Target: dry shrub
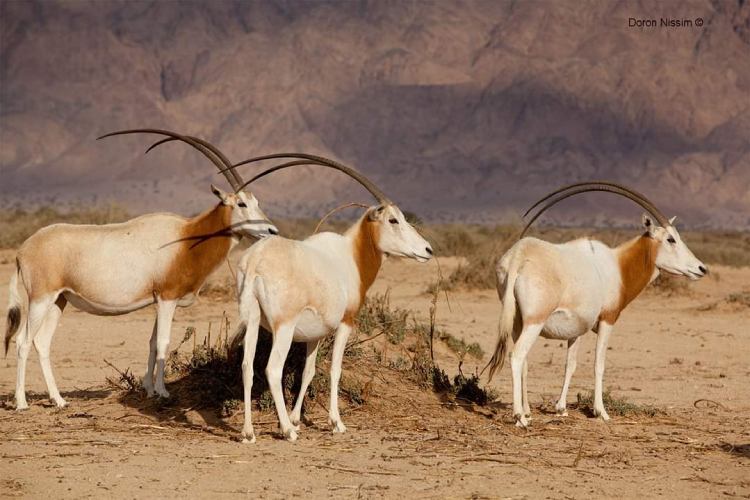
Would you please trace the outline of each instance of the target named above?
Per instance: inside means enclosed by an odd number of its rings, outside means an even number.
[[[412,312],[391,307],[388,293],[367,298],[356,319],[357,333],[347,345],[344,358],[358,360],[342,376],[339,395],[351,406],[365,405],[369,392],[368,385],[372,379],[372,367],[384,363],[421,387],[429,388],[448,396],[474,402],[481,405],[494,399],[494,394],[480,387],[477,375],[466,377],[461,373],[451,382],[442,370],[434,364],[430,347],[431,335],[437,337],[433,313],[428,325],[418,320]],[[241,375],[242,351],[231,349],[230,326],[225,318],[217,332],[211,333],[210,326],[199,341],[200,333],[193,327],[187,328],[180,344],[171,352],[167,362],[170,400],[158,404],[172,406],[178,402],[181,407],[212,409],[222,417],[230,416],[242,408],[243,390]],[[261,328],[254,363],[253,398],[263,412],[272,410],[273,402],[265,377],[265,369],[271,349],[271,335]],[[286,401],[290,402],[296,399],[300,386],[306,351],[304,343],[293,343],[286,361],[282,381]],[[333,339],[330,335],[321,345],[318,354],[318,371],[306,395],[311,401],[329,395],[329,353]],[[136,394],[141,397],[142,387],[139,379],[127,370],[123,372],[118,370],[119,378],[111,378],[111,384],[123,390],[128,397]],[[378,338],[383,339],[383,347],[392,346],[389,360],[384,352],[375,348],[364,350],[364,344]],[[187,352],[180,352],[180,347],[192,342],[192,348]],[[466,346],[464,354],[472,349]]]
[[[750,292],[746,292],[737,292],[729,294],[726,299],[727,303],[738,306],[746,308],[750,308]]]
[[[644,416],[653,417],[665,413],[661,409],[648,405],[640,405],[630,402],[623,398],[616,398],[612,396],[609,388],[602,393],[604,406],[608,413],[617,416]],[[584,395],[580,393],[577,394],[577,401],[571,405],[572,408],[577,409],[590,416],[594,416],[593,403],[593,391]]]
[[[665,295],[669,297],[674,296],[682,296],[689,295],[691,292],[688,279],[684,277],[675,276],[664,273],[660,273],[651,285],[650,290],[657,293]]]

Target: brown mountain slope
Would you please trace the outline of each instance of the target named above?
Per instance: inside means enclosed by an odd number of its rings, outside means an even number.
[[[564,182],[595,178],[616,179],[641,189],[668,213],[678,213],[690,226],[750,227],[750,5],[730,0],[711,2],[292,2],[2,2],[1,9],[0,161],[2,202],[115,198],[138,209],[166,208],[191,212],[211,200],[205,183],[214,177],[210,166],[186,146],[168,145],[143,158],[148,137],[93,140],[102,133],[125,127],[160,126],[209,138],[236,160],[275,150],[307,150],[335,157],[360,167],[406,207],[433,219],[497,220],[511,217],[541,193]],[[297,214],[355,198],[367,198],[340,176],[307,169],[265,181],[256,189],[274,214]],[[594,195],[563,205],[546,220],[600,222],[621,218],[637,220],[637,210],[605,196]],[[704,26],[639,28],[628,26],[630,19],[701,19]]]

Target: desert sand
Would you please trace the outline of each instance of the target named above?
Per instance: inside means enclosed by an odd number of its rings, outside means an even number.
[[[154,311],[150,308],[117,318],[95,317],[68,307],[52,344],[52,360],[58,384],[69,405],[60,411],[49,403],[35,353],[30,358],[27,383],[31,409],[17,414],[13,407],[16,364],[13,348],[0,367],[0,496],[36,498],[228,497],[241,495],[256,498],[322,497],[515,498],[659,497],[687,498],[750,497],[750,408],[749,375],[750,307],[727,299],[733,293],[750,292],[750,268],[713,267],[710,276],[674,295],[648,290],[624,312],[611,339],[604,384],[614,396],[662,410],[655,416],[614,416],[608,424],[573,409],[565,419],[551,411],[562,381],[565,353],[561,343],[540,339],[530,353],[529,386],[533,420],[529,431],[514,427],[510,406],[510,375],[507,365],[494,379],[500,399],[487,407],[446,403],[433,393],[402,382],[396,372],[385,366],[374,367],[370,395],[361,407],[343,407],[347,434],[332,435],[322,405],[310,405],[297,443],[289,443],[276,436],[276,414],[253,412],[258,442],[253,445],[238,443],[242,412],[224,420],[209,412],[188,409],[178,420],[137,399],[125,399],[105,381],[116,373],[104,361],[143,374]],[[486,355],[482,361],[467,358],[461,370],[468,374],[482,367],[494,346],[499,304],[494,290],[449,293],[450,305],[442,295],[437,314],[438,326],[469,342],[479,342]],[[436,276],[435,262],[424,265],[403,261],[387,261],[371,294],[391,289],[391,304],[427,315],[430,297],[424,291]],[[188,325],[205,331],[209,321],[217,324],[225,311],[234,322],[237,313],[231,300],[204,298],[190,308],[178,310],[170,344],[175,347]],[[594,334],[585,336],[569,399],[592,390]],[[7,302],[6,284],[13,269],[13,251],[1,251],[0,256],[0,307],[4,313]],[[455,354],[439,345],[437,363],[452,374],[459,365]],[[441,259],[444,273],[457,265],[456,259]],[[225,267],[212,280],[227,280]],[[344,374],[358,368],[346,360]]]

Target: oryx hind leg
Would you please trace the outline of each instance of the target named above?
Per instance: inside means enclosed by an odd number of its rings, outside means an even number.
[[[156,348],[157,342],[158,320],[158,316],[154,319],[154,323],[149,343],[149,355],[147,363],[147,370],[143,380],[143,387],[149,397],[154,396],[155,395],[154,386],[154,374],[156,362]]]
[[[290,415],[290,419],[293,426],[295,426],[295,430],[299,431],[299,426],[301,418],[303,402],[308,388],[315,374],[317,354],[320,340],[306,342],[306,359],[302,375],[300,390],[294,408]]]
[[[33,340],[34,345],[37,351],[42,371],[50,399],[60,408],[66,406],[66,401],[61,397],[55,381],[50,360],[50,346],[60,318],[67,303],[68,302],[61,294],[54,303],[49,308],[36,335]]]
[[[293,338],[296,322],[296,317],[295,320],[277,325],[273,333],[273,342],[266,370],[266,375],[270,391],[272,395],[277,412],[281,432],[288,441],[296,441],[297,437],[297,432],[292,424],[286,407],[282,385],[283,370]]]
[[[535,323],[524,326],[514,346],[511,356],[511,365],[513,392],[513,413],[516,420],[516,425],[520,427],[526,427],[530,424],[527,415],[530,411],[524,404],[528,405],[528,396],[524,397],[525,390],[524,383],[524,366],[526,363],[528,353],[539,335],[543,327],[543,323]]]
[[[170,339],[171,328],[177,301],[173,300],[158,300],[157,307],[157,325],[156,348],[156,370],[155,393],[162,397],[168,398],[169,394],[165,386],[165,372],[166,356]]]
[[[33,341],[43,322],[51,305],[56,301],[58,295],[48,295],[44,297],[30,299],[27,320],[25,326],[20,331],[16,340],[17,346],[17,379],[15,395],[17,410],[23,410],[28,408],[25,392],[25,376],[28,357]]]

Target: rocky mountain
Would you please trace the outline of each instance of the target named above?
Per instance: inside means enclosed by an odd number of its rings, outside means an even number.
[[[677,214],[690,227],[750,228],[750,4],[743,0],[683,1],[462,1],[314,0],[212,1],[31,1],[0,2],[0,205],[116,201],[140,210],[168,209],[190,214],[212,202],[207,183],[221,181],[207,161],[186,145],[168,144],[143,157],[151,136],[94,139],[105,132],[132,127],[161,127],[208,138],[236,161],[267,152],[299,150],[327,155],[359,167],[404,207],[432,220],[499,221],[513,219],[539,195],[562,184],[587,179],[614,179],[641,190],[668,214]],[[254,189],[272,216],[310,214],[347,201],[368,200],[364,191],[342,176],[310,167],[263,180]],[[640,210],[607,195],[593,194],[562,203],[545,221],[591,223],[638,221]],[[245,177],[259,167],[247,167]]]

